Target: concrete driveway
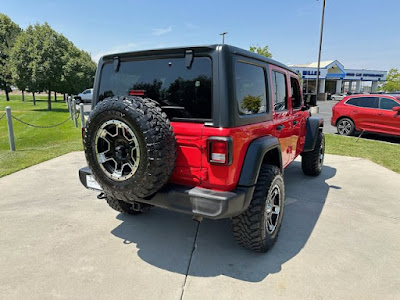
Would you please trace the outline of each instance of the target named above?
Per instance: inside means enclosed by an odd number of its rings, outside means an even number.
[[[298,161],[293,163],[285,172],[287,198],[283,226],[277,243],[271,251],[265,254],[253,253],[236,245],[232,239],[229,220],[211,221],[206,219],[199,226],[188,216],[159,209],[137,216],[125,216],[111,210],[104,201],[96,199],[96,194],[83,188],[78,181],[77,170],[86,163],[82,152],[74,152],[0,179],[0,299],[15,299],[77,298],[84,299],[259,299],[400,299],[400,203],[399,190],[400,175],[366,160],[328,155],[322,175],[314,179],[303,175]]]

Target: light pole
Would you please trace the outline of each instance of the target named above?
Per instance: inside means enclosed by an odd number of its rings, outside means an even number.
[[[322,15],[321,21],[320,36],[319,48],[318,61],[317,70],[316,89],[316,100],[318,99],[319,89],[319,78],[320,70],[321,52],[322,47],[323,31],[324,23],[325,5],[325,0],[323,0]]]
[[[219,34],[220,35],[222,35],[222,44],[224,44],[225,39],[225,35],[229,33],[228,32],[224,32]]]

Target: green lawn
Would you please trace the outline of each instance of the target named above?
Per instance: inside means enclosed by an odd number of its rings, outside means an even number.
[[[78,151],[83,149],[81,139],[81,132],[80,128],[75,128],[72,119],[59,127],[47,129],[29,127],[14,120],[13,121],[16,149],[15,153],[9,150],[6,118],[3,118],[0,122],[0,177],[4,176],[27,167],[64,154],[73,151]],[[52,102],[53,111],[47,111],[46,95],[37,96],[37,105],[33,107],[32,95],[28,95],[23,103],[20,95],[11,95],[11,101],[5,102],[5,95],[0,95],[0,117],[3,113],[6,106],[10,106],[12,110],[12,114],[24,121],[37,125],[50,125],[59,123],[68,118],[69,114],[66,104],[61,99],[56,103]]]
[[[348,137],[331,134],[326,134],[326,153],[347,156],[364,158],[374,162],[394,171],[400,174],[400,145],[381,142],[363,139],[359,139],[358,142],[356,137]]]

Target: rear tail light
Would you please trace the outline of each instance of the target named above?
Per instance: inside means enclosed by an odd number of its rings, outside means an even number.
[[[232,139],[228,137],[210,137],[208,140],[208,162],[212,163],[213,164],[226,165],[230,165],[232,161]]]
[[[129,95],[132,96],[144,96],[146,91],[144,90],[129,90]]]

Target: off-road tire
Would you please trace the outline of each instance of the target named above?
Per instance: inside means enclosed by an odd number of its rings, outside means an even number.
[[[166,184],[172,173],[174,168],[176,156],[176,143],[170,122],[165,114],[158,105],[158,103],[148,98],[130,96],[128,97],[118,97],[108,98],[98,103],[90,115],[84,135],[84,143],[86,159],[94,177],[101,187],[106,195],[113,199],[118,199],[127,202],[133,203],[137,199],[149,197],[154,194]],[[96,140],[96,133],[103,124],[111,120],[123,121],[135,135],[140,149],[140,158],[138,166],[132,177],[122,180],[115,180],[105,173],[97,159],[95,140]]]
[[[282,222],[284,207],[285,192],[284,185],[284,181],[279,168],[271,165],[262,165],[251,202],[247,210],[241,214],[232,218],[233,235],[238,244],[251,250],[259,252],[267,252],[273,246],[277,239]],[[276,220],[276,228],[271,234],[267,229],[265,210],[269,199],[271,199],[271,194],[276,188],[278,188],[280,192],[280,212]]]
[[[338,134],[348,136],[352,136],[355,132],[355,125],[353,121],[349,118],[342,118],[338,120],[336,125]],[[338,127],[341,126],[346,126],[346,130],[342,130]]]
[[[116,200],[110,197],[106,197],[106,200],[109,206],[113,209],[121,213],[132,215],[136,215],[142,213],[141,211],[133,210],[132,205],[133,204],[129,203],[120,200]]]
[[[313,151],[308,152],[304,152],[302,155],[302,169],[304,174],[310,176],[317,176],[320,174],[322,170],[325,153],[325,139],[324,134],[320,131],[318,134],[317,140]]]

